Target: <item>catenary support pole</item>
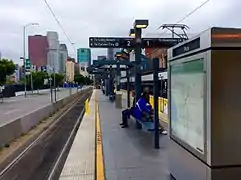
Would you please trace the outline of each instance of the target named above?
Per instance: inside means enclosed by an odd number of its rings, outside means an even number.
[[[136,43],[135,52],[135,98],[137,102],[141,96],[141,89],[142,85],[141,78],[140,68],[141,60],[141,29],[139,28],[135,28],[135,39]],[[141,124],[136,121],[136,125],[137,129],[141,129],[142,128]]]
[[[158,101],[159,87],[158,78],[159,64],[159,60],[158,58],[154,58],[153,61],[153,68],[154,70],[153,75],[153,79],[154,95],[154,144],[156,149],[160,148],[159,147],[159,120],[158,105]]]

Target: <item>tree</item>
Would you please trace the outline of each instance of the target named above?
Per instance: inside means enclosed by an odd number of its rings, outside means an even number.
[[[75,82],[79,84],[85,84],[85,77],[83,75],[79,74],[75,74],[74,79]]]
[[[63,85],[64,76],[65,75],[56,73],[55,76],[55,83],[56,87],[59,87],[62,83]],[[51,74],[52,81],[52,85],[54,85],[54,74]]]
[[[32,72],[33,86],[33,88],[38,90],[41,89],[44,85],[44,80],[48,78],[48,74],[45,72],[41,72],[42,71],[38,72]],[[27,79],[27,84],[30,88],[31,86],[31,80],[30,75],[28,75],[26,81]]]
[[[5,84],[6,82],[6,77],[13,74],[15,70],[15,66],[12,60],[4,59],[0,59],[0,84]]]

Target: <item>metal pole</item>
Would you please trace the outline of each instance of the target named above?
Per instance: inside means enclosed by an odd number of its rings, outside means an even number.
[[[31,58],[30,60],[30,70],[31,84],[31,89],[33,95],[33,80],[32,71],[32,67]]]
[[[54,91],[55,103],[57,101],[57,97],[56,86],[56,78],[55,69],[56,69],[54,64]],[[57,56],[56,54],[57,63],[59,61],[58,56],[58,46],[57,49]],[[57,64],[58,66],[58,63]]]
[[[69,97],[71,94],[71,84],[72,83],[68,82],[69,88]]]
[[[155,129],[154,135],[155,133],[154,140],[155,148],[158,149],[159,147],[159,122],[158,105],[158,95],[159,91],[158,76],[159,64],[159,60],[158,58],[154,58],[153,61],[153,67],[154,71],[153,74],[153,78],[154,82],[153,80],[154,94],[154,131]]]
[[[120,82],[121,72],[120,65],[120,61],[121,60],[117,59],[117,70],[116,75],[117,73],[116,86],[116,91],[115,100],[116,108],[122,109],[122,94],[120,92]]]
[[[135,39],[137,43],[136,45],[135,52],[135,72],[136,70],[135,75],[135,88],[136,100],[138,100],[141,96],[141,83],[142,85],[141,78],[140,70],[141,58],[141,41],[140,43],[141,37],[141,29],[139,28],[135,28]]]
[[[135,39],[136,43],[135,54],[135,98],[137,102],[141,96],[141,86],[142,86],[140,70],[141,58],[141,29],[139,28],[135,28]],[[136,121],[136,127],[139,129],[141,129],[141,124]]]
[[[109,89],[109,95],[112,96],[113,96],[114,92],[113,91],[113,73],[112,66],[110,66],[110,72],[109,85],[108,83]]]
[[[130,79],[129,74],[129,70],[128,68],[126,72],[127,80],[127,107],[130,108]]]
[[[49,80],[50,84],[50,94],[51,98],[50,96],[51,100],[51,103],[53,103],[53,98],[52,93],[53,95],[52,90],[52,81],[51,76]]]
[[[70,96],[72,93],[72,82],[70,82]]]
[[[24,53],[23,51],[24,55],[23,59],[24,69],[24,86],[25,90],[24,95],[26,99],[27,93],[27,88],[26,73],[26,57],[25,50],[26,52],[25,47],[25,27],[24,25],[23,32],[23,49]]]
[[[56,85],[55,72],[55,67],[54,70],[54,95],[55,99],[54,99],[56,103]]]
[[[163,94],[163,76],[161,76],[161,78],[160,91],[161,103],[162,101],[161,105],[162,103],[162,109],[161,107],[162,114],[164,111],[164,107]]]
[[[117,61],[117,74],[116,72],[117,76],[116,89],[116,91],[120,91],[120,75],[121,77],[120,64],[118,58]]]

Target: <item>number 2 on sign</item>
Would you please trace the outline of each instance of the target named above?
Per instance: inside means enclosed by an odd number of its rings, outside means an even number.
[[[131,46],[130,41],[127,41],[127,46]]]

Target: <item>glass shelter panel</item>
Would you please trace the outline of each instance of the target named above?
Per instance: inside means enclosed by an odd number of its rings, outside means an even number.
[[[190,146],[199,152],[204,154],[204,80],[205,76],[203,59],[197,59],[191,61],[173,64],[170,68],[171,80],[171,128],[171,135],[176,137]]]

